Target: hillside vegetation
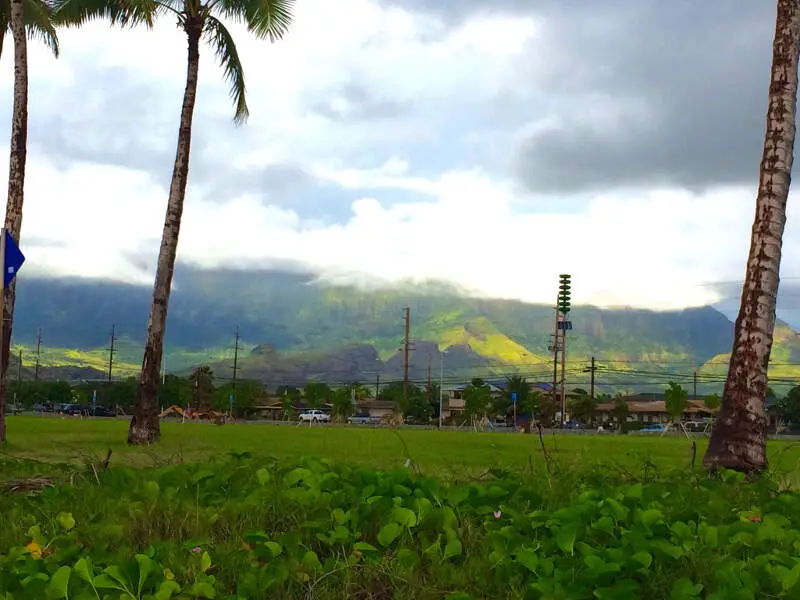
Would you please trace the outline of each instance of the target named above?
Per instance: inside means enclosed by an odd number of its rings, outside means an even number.
[[[553,328],[553,308],[514,301],[465,297],[443,285],[371,290],[320,285],[307,275],[273,272],[201,271],[182,269],[177,273],[167,332],[165,365],[168,371],[184,371],[200,363],[216,365],[220,375],[227,378],[233,357],[235,328],[239,326],[242,376],[258,377],[280,383],[282,378],[326,377],[333,380],[372,377],[378,372],[391,379],[402,370],[403,307],[411,307],[412,369],[414,378],[426,378],[428,365],[441,368],[441,350],[455,348],[443,358],[445,371],[453,378],[519,372],[537,380],[551,378],[549,345]],[[600,366],[598,382],[615,384],[617,389],[660,384],[664,372],[690,379],[697,368],[700,388],[718,387],[726,369],[733,327],[729,319],[711,307],[665,312],[625,309],[606,310],[577,305],[570,315],[575,327],[568,339],[569,380],[581,385],[589,381],[583,370],[593,355]],[[120,376],[137,374],[151,291],[147,288],[102,281],[22,278],[19,287],[20,302],[14,330],[16,347],[22,350],[25,367],[33,365],[36,330],[43,329],[42,365],[67,371],[90,368],[99,375],[108,370],[109,333],[113,323],[117,331],[115,373]],[[800,343],[795,332],[785,324],[778,325],[773,353],[773,374],[776,379],[791,379],[800,375]]]

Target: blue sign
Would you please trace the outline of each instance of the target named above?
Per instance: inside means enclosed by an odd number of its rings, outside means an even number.
[[[512,392],[511,397],[513,403],[516,403],[517,399],[517,394],[516,392]]]
[[[232,405],[234,401],[234,397],[233,394],[230,394],[229,397],[229,403]]]
[[[93,391],[92,401],[92,405],[95,406],[96,406],[97,403],[96,390]]]
[[[16,242],[8,231],[4,229],[5,239],[4,276],[4,289],[8,287],[25,261],[25,258]]]

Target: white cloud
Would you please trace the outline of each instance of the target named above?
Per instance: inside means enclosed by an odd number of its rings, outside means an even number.
[[[580,213],[557,209],[566,199],[522,198],[513,184],[487,173],[487,168],[454,166],[431,177],[426,166],[397,148],[407,139],[423,140],[437,136],[426,123],[403,122],[394,126],[333,123],[307,113],[306,97],[360,77],[384,96],[445,106],[492,98],[518,84],[517,61],[525,42],[539,35],[540,24],[530,19],[495,18],[466,24],[442,37],[442,23],[395,9],[382,9],[367,0],[300,1],[295,26],[285,40],[274,45],[249,39],[241,29],[236,32],[247,71],[252,118],[246,130],[232,128],[209,149],[220,170],[245,169],[287,160],[304,165],[313,175],[351,194],[351,216],[341,224],[327,225],[271,203],[270,197],[253,192],[216,203],[205,199],[201,183],[190,183],[178,259],[203,266],[257,267],[278,260],[298,261],[322,270],[361,272],[389,280],[443,278],[490,295],[552,303],[559,272],[573,273],[575,302],[668,308],[716,301],[712,288],[698,283],[741,278],[755,199],[752,190],[724,189],[698,196],[676,189],[588,197]],[[53,157],[30,152],[22,246],[28,257],[25,272],[101,276],[150,283],[168,194],[163,182],[134,169]],[[168,18],[156,31],[119,32],[99,23],[62,34],[63,57],[57,62],[35,43],[31,43],[32,119],[64,109],[96,112],[96,132],[117,124],[104,122],[102,81],[95,90],[68,90],[79,67],[125,67],[155,83],[159,92],[148,105],[153,114],[176,123],[185,68],[185,41]],[[232,111],[220,70],[205,51],[195,128],[207,127],[210,118],[230,118]],[[10,113],[10,51],[1,61],[5,117]],[[625,108],[604,97],[599,117],[614,120]],[[796,269],[798,241],[788,232],[786,270]],[[381,192],[417,194],[416,202],[390,203]],[[465,138],[479,143],[468,119],[461,124]],[[171,145],[175,139],[150,139],[152,147]],[[123,148],[128,140],[121,135],[113,144]],[[532,212],[550,199],[546,212]],[[532,114],[525,121],[535,123],[539,115]],[[358,162],[348,159],[360,150]],[[374,197],[361,197],[367,188]]]

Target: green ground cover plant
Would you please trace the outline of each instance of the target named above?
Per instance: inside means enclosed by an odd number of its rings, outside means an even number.
[[[663,470],[649,460],[601,469],[558,456],[520,471],[492,468],[478,475],[445,479],[420,473],[415,463],[386,470],[325,459],[266,458],[243,452],[200,463],[184,463],[155,468],[47,465],[17,460],[0,463],[1,472],[27,476],[47,469],[52,485],[26,492],[21,479],[0,497],[0,597],[6,600],[223,598],[228,599],[291,598],[403,598],[465,600],[470,598],[714,600],[796,597],[800,594],[800,497],[771,475],[752,482],[731,471],[712,476],[682,468]]]

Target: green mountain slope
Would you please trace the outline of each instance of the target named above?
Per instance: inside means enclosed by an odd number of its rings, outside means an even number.
[[[198,271],[182,269],[177,272],[166,337],[166,369],[179,372],[201,363],[218,365],[219,376],[228,377],[233,355],[233,330],[238,326],[241,337],[242,376],[258,376],[275,382],[317,377],[339,379],[383,373],[387,377],[395,376],[403,332],[403,307],[411,307],[412,364],[415,378],[427,377],[428,362],[434,373],[444,365],[451,377],[467,377],[469,370],[481,374],[501,374],[516,371],[546,380],[552,376],[550,342],[554,325],[552,308],[510,301],[466,297],[441,284],[380,290],[321,285],[310,276],[271,272]],[[592,355],[601,367],[597,380],[618,382],[619,386],[658,385],[664,373],[690,377],[700,365],[700,384],[716,385],[726,365],[724,357],[731,347],[733,325],[724,315],[709,307],[667,312],[575,306],[570,316],[575,327],[568,338],[568,371],[578,384],[587,380],[583,370]],[[22,279],[18,289],[19,307],[14,329],[14,344],[22,349],[25,366],[32,364],[35,329],[43,328],[42,364],[70,369],[90,367],[100,372],[107,370],[109,331],[113,323],[118,333],[115,374],[135,374],[140,363],[150,295],[149,288],[86,280]],[[779,329],[773,354],[776,372],[787,378],[799,373],[800,346],[793,331],[786,326]],[[442,360],[439,351],[450,347],[459,349]]]

